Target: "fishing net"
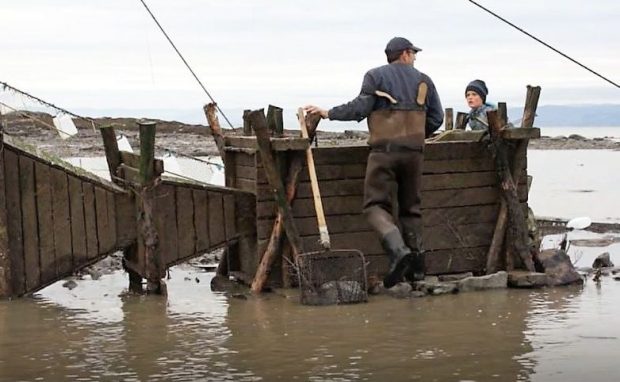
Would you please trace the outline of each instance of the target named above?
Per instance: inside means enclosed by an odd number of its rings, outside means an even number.
[[[297,271],[301,295],[301,303],[307,305],[321,305],[344,304],[366,302],[368,298],[367,289],[366,266],[363,254],[357,250],[333,250],[329,251],[313,252],[299,255],[297,259]]]

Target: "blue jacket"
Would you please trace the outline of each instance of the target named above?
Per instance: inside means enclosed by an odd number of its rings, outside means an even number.
[[[486,113],[488,111],[496,109],[495,106],[489,103],[485,103],[477,108],[471,110],[468,115],[467,120],[471,130],[488,130],[488,121]]]
[[[329,120],[355,120],[360,121],[369,116],[372,111],[389,108],[410,110],[418,108],[415,100],[417,96],[418,85],[423,81],[427,83],[428,87],[425,109],[426,113],[426,136],[430,135],[440,127],[443,121],[443,109],[435,87],[430,77],[420,72],[412,66],[400,63],[391,63],[369,70],[364,77],[360,94],[350,102],[335,107],[329,110],[328,114]],[[376,90],[386,92],[400,102],[392,106],[387,99],[375,95]]]

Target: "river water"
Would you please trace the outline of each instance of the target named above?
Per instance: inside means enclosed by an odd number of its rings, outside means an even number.
[[[310,307],[299,305],[295,290],[248,298],[210,291],[211,274],[185,264],[172,268],[168,282],[169,297],[127,295],[128,276],[121,271],[93,280],[86,276],[71,291],[58,282],[31,297],[0,302],[0,381],[292,381],[517,381],[617,381],[617,359],[620,354],[620,328],[616,320],[620,315],[620,282],[607,275],[599,284],[589,279],[585,285],[534,290],[503,290],[401,300],[385,296],[371,296],[369,303],[345,306]],[[530,202],[539,215],[570,217],[583,215],[616,221],[620,215],[614,196],[618,187],[618,151],[576,151],[539,151],[530,153],[529,171],[535,176]],[[570,238],[580,245],[572,245],[568,254],[578,266],[589,266],[597,255],[607,250],[615,262],[620,264],[620,235],[571,232]],[[613,178],[592,177],[586,189],[579,177],[598,171]],[[553,247],[559,240],[559,236],[547,237],[542,246]],[[570,169],[561,167],[572,162]]]

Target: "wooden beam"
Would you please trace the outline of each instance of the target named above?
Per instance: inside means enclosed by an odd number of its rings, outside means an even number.
[[[118,183],[119,179],[117,177],[117,170],[121,162],[121,159],[115,132],[113,126],[108,125],[100,127],[100,132],[103,140],[105,153],[109,171],[112,182]]]
[[[285,137],[283,138],[271,138],[270,146],[273,151],[289,151],[287,150],[304,151],[311,145],[308,140],[298,137]],[[235,136],[227,136],[224,138],[227,149],[231,146],[236,148],[253,149],[258,149],[257,137]]]
[[[283,109],[279,107],[272,105],[268,105],[267,120],[268,126],[273,136],[278,137],[282,137],[284,132],[283,129]]]
[[[203,107],[208,122],[219,153],[223,161],[225,157],[225,152],[224,147],[225,145],[224,140],[224,136],[216,113],[217,111],[217,105],[214,103],[209,103]]]
[[[529,128],[533,127],[535,117],[541,90],[541,86],[534,86],[528,85],[524,110],[521,127],[525,128]]]
[[[243,135],[246,136],[250,136],[252,135],[252,131],[250,123],[248,117],[251,111],[252,110],[247,109],[243,111]]]
[[[467,113],[461,112],[457,112],[455,127],[453,128],[461,130],[465,130],[466,126],[466,121]]]
[[[5,178],[4,149],[0,153],[0,298],[7,298],[12,296],[11,272],[12,272],[9,242],[8,234],[7,205],[5,185]],[[3,147],[3,125],[0,124],[0,147]]]
[[[454,124],[453,119],[453,108],[446,108],[445,111],[445,120],[444,118],[445,131],[453,130],[454,126],[452,125]]]

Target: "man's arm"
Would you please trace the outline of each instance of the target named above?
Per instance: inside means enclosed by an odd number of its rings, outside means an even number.
[[[425,129],[426,137],[428,137],[433,133],[440,127],[443,122],[444,114],[440,99],[434,84],[430,78],[428,78],[429,89],[426,101],[426,120]]]

